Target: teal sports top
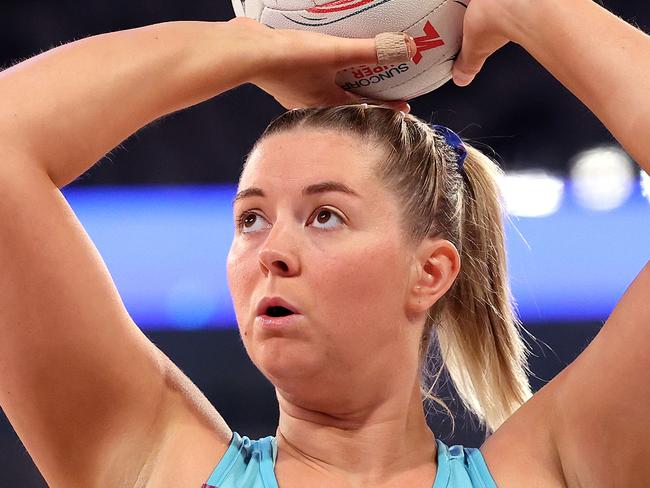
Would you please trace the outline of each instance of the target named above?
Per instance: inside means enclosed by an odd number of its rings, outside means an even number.
[[[233,437],[226,452],[202,488],[279,488],[274,471],[275,462],[277,457],[277,446],[276,437],[270,436],[252,442],[247,436],[241,437],[237,432],[233,432]],[[454,445],[449,447],[436,438],[438,453],[437,457],[438,465],[437,472],[432,488],[497,488],[479,449]]]

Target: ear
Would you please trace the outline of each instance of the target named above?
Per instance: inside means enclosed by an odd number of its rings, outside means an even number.
[[[427,238],[416,249],[413,262],[412,275],[407,293],[407,313],[411,316],[418,316],[424,313],[438,301],[452,286],[460,270],[460,256],[455,246],[447,240],[438,238]]]

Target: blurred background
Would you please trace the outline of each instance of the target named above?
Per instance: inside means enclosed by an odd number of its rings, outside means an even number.
[[[244,85],[201,105],[161,119],[137,133],[63,191],[106,262],[130,314],[148,336],[197,384],[234,430],[253,438],[274,434],[278,411],[273,388],[250,363],[240,342],[225,278],[225,259],[233,232],[231,204],[243,158],[268,122],[284,111],[273,99],[253,86]],[[472,85],[462,89],[449,84],[411,103],[414,115],[449,126],[495,157],[507,172],[502,183],[509,215],[507,240],[512,287],[523,324],[534,335],[531,382],[536,391],[570,363],[597,333],[625,289],[647,261],[650,244],[650,209],[638,168],[592,114],[519,47],[511,44],[493,57]],[[102,0],[17,1],[3,0],[0,4],[0,66],[4,68],[55,46],[86,36],[171,20],[225,21],[233,16],[228,0],[187,2]],[[0,487],[41,487],[46,486],[8,420],[0,412]],[[440,393],[456,414],[456,431],[444,415],[435,414],[429,419],[433,430],[445,443],[479,447],[485,436],[459,408],[451,390],[444,386]],[[650,6],[643,0],[611,0],[604,6],[647,32],[650,22]]]

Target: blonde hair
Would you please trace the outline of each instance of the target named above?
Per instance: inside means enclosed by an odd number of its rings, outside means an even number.
[[[328,108],[299,109],[287,112],[271,122],[258,141],[269,135],[301,127],[332,130],[356,135],[365,141],[385,147],[386,155],[376,166],[377,175],[403,202],[404,233],[415,244],[428,237],[442,237],[454,243],[461,257],[461,269],[452,287],[430,310],[425,323],[419,352],[422,401],[440,404],[454,420],[444,401],[435,396],[437,383],[444,366],[464,406],[478,417],[479,422],[493,432],[532,395],[527,376],[529,349],[520,334],[521,325],[516,316],[508,281],[501,200],[498,185],[501,170],[491,159],[465,142],[468,154],[463,171],[459,171],[456,153],[430,125],[414,116],[379,107],[356,105]],[[438,369],[432,368],[437,356],[442,361]]]

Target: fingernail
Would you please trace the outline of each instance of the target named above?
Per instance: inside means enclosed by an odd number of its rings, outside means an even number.
[[[453,76],[454,81],[456,85],[461,86],[466,86],[470,84],[473,80],[474,76],[461,72],[456,72]]]

